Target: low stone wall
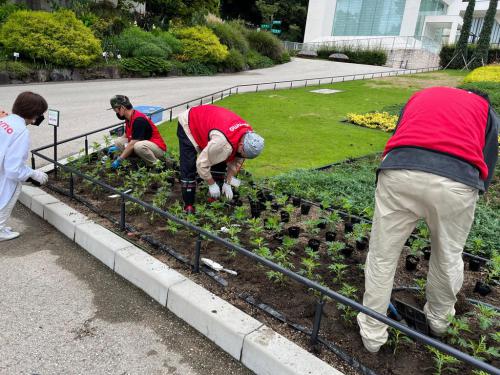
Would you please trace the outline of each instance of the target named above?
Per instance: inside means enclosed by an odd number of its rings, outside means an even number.
[[[387,51],[388,57],[387,62],[385,66],[394,68],[411,69],[427,68],[431,67],[435,67],[439,66],[439,55],[428,51],[423,49],[397,49],[395,50]]]

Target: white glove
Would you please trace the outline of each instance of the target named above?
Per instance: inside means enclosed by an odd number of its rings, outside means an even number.
[[[209,185],[209,194],[212,198],[216,199],[220,198],[221,192],[219,187],[216,182],[211,185]]]
[[[241,180],[235,177],[232,177],[230,181],[229,182],[230,185],[236,188],[238,188],[241,184]]]
[[[230,184],[226,183],[224,183],[222,187],[222,192],[224,195],[228,200],[232,200],[233,198],[233,192]]]
[[[48,175],[45,173],[40,171],[34,170],[31,175],[32,178],[36,181],[43,185],[44,184],[46,184],[48,180]]]

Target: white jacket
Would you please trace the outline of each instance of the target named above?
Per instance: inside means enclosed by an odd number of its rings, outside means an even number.
[[[19,116],[14,114],[0,119],[0,210],[5,207],[12,197],[19,182],[27,180],[32,174],[33,170],[24,164],[28,158],[30,146],[30,136],[24,120]]]

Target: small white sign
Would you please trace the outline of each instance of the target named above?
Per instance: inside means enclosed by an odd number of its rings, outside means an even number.
[[[60,114],[58,110],[49,109],[48,112],[48,123],[49,125],[58,127],[59,125],[59,114]]]
[[[21,55],[17,52],[14,52],[13,55],[15,58],[19,58],[20,56]]]

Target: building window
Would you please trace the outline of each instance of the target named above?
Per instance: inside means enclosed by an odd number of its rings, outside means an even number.
[[[406,0],[337,0],[332,33],[333,36],[399,36]]]
[[[415,36],[419,38],[423,36],[424,29],[425,23],[425,17],[427,16],[446,15],[448,6],[441,0],[422,0],[420,4],[419,14],[418,16],[417,23],[415,31]]]

